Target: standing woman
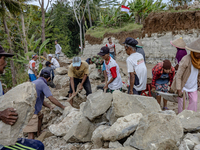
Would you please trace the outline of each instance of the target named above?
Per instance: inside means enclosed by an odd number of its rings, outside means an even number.
[[[113,56],[114,61],[115,60],[116,52],[115,45],[112,41],[111,37],[108,38],[108,44],[107,42],[106,47],[110,48],[109,49],[109,53]]]
[[[182,38],[182,37],[179,38],[174,40],[170,42],[172,46],[176,47],[177,49],[177,51],[175,61],[176,66],[174,67],[176,71],[177,69],[178,71],[179,63],[184,56],[187,55],[187,52],[185,48],[186,44]]]

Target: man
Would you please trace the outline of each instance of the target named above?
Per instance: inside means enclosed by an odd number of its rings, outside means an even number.
[[[29,63],[29,71],[28,69],[29,78],[31,82],[37,79],[37,77],[36,79],[37,73],[35,69],[36,60],[38,59],[38,55],[32,55],[32,59]]]
[[[183,108],[183,100],[182,95],[183,97],[183,91],[187,92],[188,93],[189,101],[189,105],[187,108],[188,110],[197,111],[198,92],[197,92],[200,88],[200,48],[199,44],[200,42],[200,38],[197,39],[197,40],[193,42],[186,46],[184,47],[188,50],[191,51],[189,55],[184,56],[180,62],[179,63],[178,71],[177,72],[171,87],[173,91],[177,92],[179,96],[178,101],[178,113],[182,112]]]
[[[48,57],[50,61],[52,64],[51,68],[52,67],[55,71],[55,69],[60,67],[60,65],[58,61],[54,58],[53,59],[53,55],[51,54],[49,54]]]
[[[164,60],[164,61],[157,64],[152,70],[152,76],[153,74],[152,83],[152,92],[159,91],[167,93],[168,92],[168,85],[170,81],[170,85],[169,86],[171,86],[175,74],[175,70],[173,66],[172,66],[170,61],[168,60]],[[163,105],[164,103],[163,110],[168,110],[167,105],[167,100],[163,99]],[[161,96],[158,94],[156,94],[157,103],[158,102],[161,106]]]
[[[87,58],[86,61],[88,64],[88,65],[93,64],[93,61],[92,63],[91,58]]]
[[[76,93],[76,90],[81,90],[84,88],[86,92],[86,96],[87,96],[92,93],[91,86],[88,75],[89,73],[89,66],[85,61],[81,61],[81,58],[79,57],[74,57],[73,60],[72,64],[69,66],[68,75],[70,78],[70,89],[68,93],[69,93],[69,97],[70,97]],[[70,103],[73,107],[73,98],[70,102]],[[78,83],[79,85],[78,89],[77,89]]]
[[[146,63],[145,57],[145,53],[143,49],[143,46],[140,40],[139,39],[139,38],[136,39],[138,43],[136,46],[136,52],[137,52],[143,55],[144,60]]]
[[[59,45],[57,40],[55,40],[55,46],[56,50],[55,53],[57,60],[59,60],[59,56],[61,52],[62,49],[60,45]]]
[[[10,146],[6,146],[0,145],[0,149],[3,150],[13,150],[15,146],[15,149],[21,149],[21,147],[27,147],[27,149],[44,150],[44,144],[43,146],[42,142],[36,140],[32,140],[21,138],[20,137],[17,141],[16,145]],[[17,114],[15,109],[11,108],[6,108],[5,110],[1,111],[0,112],[0,120],[9,125],[14,125],[16,122],[18,118],[18,114]],[[5,59],[8,57],[12,57],[14,55],[12,54],[6,53],[3,49],[1,45],[0,46],[0,74],[3,74],[3,72],[7,64]],[[0,96],[4,95],[3,94],[2,87],[0,87]],[[1,85],[1,81],[0,83]]]
[[[99,56],[94,56],[91,58],[89,58],[89,61],[87,58],[86,62],[90,61],[89,62],[88,64],[91,64],[95,63],[96,67],[97,68],[99,73],[101,73],[101,66],[103,63],[103,59]]]
[[[115,59],[116,53],[115,45],[112,41],[111,37],[108,38],[108,43],[106,45],[109,49],[109,53],[113,55],[113,59]]]
[[[33,82],[36,86],[37,97],[35,107],[35,111],[33,116],[26,127],[24,128],[23,132],[27,132],[28,134],[28,139],[34,139],[34,133],[37,132],[38,132],[38,136],[40,135],[42,123],[43,116],[40,112],[43,106],[47,107],[52,110],[54,108],[46,102],[44,100],[45,95],[52,103],[59,107],[63,109],[65,108],[58,100],[53,97],[51,92],[48,86],[47,87],[47,82],[49,81],[51,77],[50,76],[50,72],[48,71],[42,70],[42,71],[39,78]]]
[[[142,91],[146,89],[147,77],[147,69],[145,64],[143,55],[139,53],[136,52],[136,46],[138,43],[134,38],[128,37],[123,44],[125,44],[125,49],[128,56],[129,54],[129,56],[126,61],[127,65],[127,69],[129,74],[129,85],[130,85],[128,90],[128,94],[133,94],[140,95]]]
[[[54,75],[54,71],[51,66],[52,65],[48,60],[45,65],[47,66],[43,69],[41,70],[50,72],[51,77],[49,81],[48,80],[47,85],[53,88],[55,88],[55,84],[53,83]]]
[[[97,54],[100,55],[104,60],[105,65],[106,69],[107,77],[109,79],[105,79],[105,83],[104,90],[107,92],[109,92],[113,93],[113,91],[118,90],[122,90],[122,81],[121,76],[119,72],[119,67],[115,60],[111,57],[110,58],[109,52],[109,48],[105,46],[101,48],[100,53]]]

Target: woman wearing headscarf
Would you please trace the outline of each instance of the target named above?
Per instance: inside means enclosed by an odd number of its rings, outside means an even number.
[[[177,51],[175,59],[176,66],[174,67],[176,71],[177,69],[178,71],[179,63],[184,56],[187,55],[187,52],[185,48],[186,44],[182,38],[182,37],[179,38],[174,40],[169,43],[173,44],[171,45],[177,48]]]
[[[199,90],[200,84],[200,42],[200,38],[195,41],[191,43],[185,47],[187,50],[191,51],[190,54],[183,57],[179,64],[179,67],[171,87],[173,91],[177,92],[179,97],[178,98],[178,113],[182,112],[183,104],[183,100],[182,95],[183,97],[183,91],[188,92],[189,102],[188,110],[197,111],[197,105],[198,95],[197,90]]]

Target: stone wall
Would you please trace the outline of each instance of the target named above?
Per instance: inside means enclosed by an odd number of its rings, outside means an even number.
[[[146,59],[147,63],[154,64],[165,59],[169,59],[170,61],[174,62],[174,60],[176,53],[177,50],[170,44],[170,40],[171,41],[182,36],[187,45],[188,44],[198,38],[199,38],[198,31],[196,30],[191,30],[191,32],[187,32],[187,34],[183,31],[179,31],[179,34],[175,35],[172,34],[172,32],[168,32],[163,34],[160,34],[156,33],[151,35],[151,37],[148,37],[147,35],[142,39],[141,39],[146,56]],[[107,41],[107,38],[104,38],[102,44],[98,44],[92,45],[88,43],[88,41],[85,42],[85,48],[83,53],[83,57],[90,57],[95,55],[99,52],[101,47],[106,45]],[[112,41],[115,43],[117,52],[118,53],[117,60],[125,61],[127,57],[127,55],[124,50],[124,47],[122,43],[119,43],[119,40],[114,38],[112,38]]]

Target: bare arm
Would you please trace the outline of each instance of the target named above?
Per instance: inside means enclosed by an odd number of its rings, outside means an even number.
[[[105,80],[105,84],[107,84],[107,74],[105,69],[103,72]]]
[[[34,66],[32,69],[32,71],[33,71],[36,76],[37,74]]]
[[[74,78],[72,77],[70,77],[70,81],[71,87],[73,91],[73,93],[75,93],[74,82]]]
[[[88,75],[86,74],[85,74],[82,80],[81,84],[83,87],[83,85],[86,80]]]
[[[63,109],[65,109],[65,106],[64,106],[56,99],[52,96],[48,97],[48,99],[54,104],[59,107]]]
[[[114,46],[114,52],[116,56],[116,48]]]
[[[130,73],[130,93],[128,94],[133,94],[133,88],[135,81],[135,77],[134,72],[130,72],[129,75]]]
[[[43,103],[43,107],[44,106],[48,108],[51,108],[51,105],[44,101]]]

